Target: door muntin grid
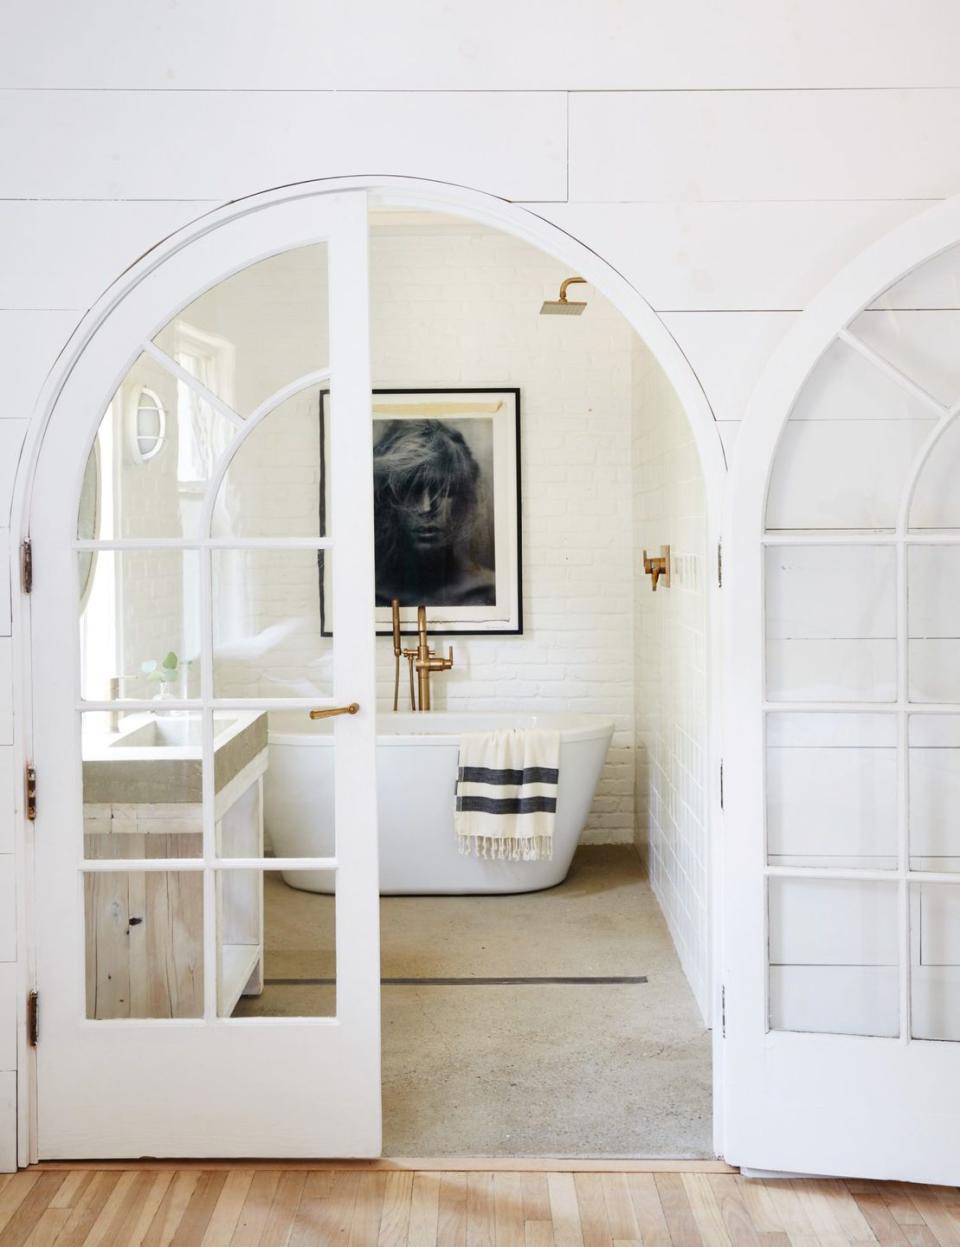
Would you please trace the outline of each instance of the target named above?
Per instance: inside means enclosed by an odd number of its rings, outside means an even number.
[[[121,686],[97,698],[78,686],[75,707],[78,719],[123,715],[136,724],[161,723],[199,724],[199,748],[192,749],[198,760],[201,811],[200,846],[181,856],[80,856],[79,873],[87,897],[115,881],[148,893],[177,880],[185,881],[192,896],[195,890],[190,880],[199,876],[202,890],[202,934],[196,958],[201,991],[190,995],[182,1012],[165,1018],[140,1011],[140,1016],[98,1018],[85,1009],[82,1025],[228,1025],[337,1025],[337,1010],[324,1017],[223,1017],[221,944],[217,937],[223,885],[266,872],[310,870],[329,876],[334,890],[338,869],[337,855],[290,858],[269,857],[247,846],[242,854],[226,856],[218,840],[215,748],[221,721],[229,714],[241,716],[333,706],[333,691],[289,696],[217,696],[214,659],[213,561],[231,552],[261,556],[293,554],[314,559],[332,554],[335,538],[329,530],[322,536],[233,536],[218,523],[217,504],[227,474],[245,445],[284,404],[321,386],[329,389],[333,380],[330,367],[317,368],[284,382],[243,416],[223,397],[223,387],[215,392],[148,339],[142,343],[135,368],[145,359],[194,396],[230,434],[221,438],[209,471],[195,490],[195,527],[173,536],[107,536],[91,539],[76,537],[73,543],[76,558],[154,561],[191,560],[197,581],[199,610],[197,670],[192,687],[182,686],[159,702],[149,695],[129,696]],[[119,578],[118,596],[122,599],[123,579]],[[86,930],[81,947],[89,947]],[[110,407],[104,420],[115,418]]]
[[[960,829],[955,852],[948,813],[960,760],[960,631],[949,589],[953,559],[960,559],[960,528],[943,491],[960,446],[960,369],[950,368],[949,333],[912,369],[910,351],[925,339],[897,334],[895,322],[878,333],[869,318],[901,318],[895,287],[841,330],[799,394],[778,448],[768,489],[764,543],[765,860],[768,1029],[885,1037],[906,1043],[919,1039],[960,1039],[960,900],[957,895]],[[828,467],[805,501],[802,474],[818,455]],[[880,484],[868,480],[872,454]],[[877,343],[897,346],[884,356]],[[835,462],[822,457],[833,446]],[[956,270],[956,250],[947,261]]]

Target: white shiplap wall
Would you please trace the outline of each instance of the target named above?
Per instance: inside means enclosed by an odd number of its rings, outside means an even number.
[[[499,0],[461,13],[436,0],[398,7],[378,0],[343,7],[282,0],[270,9],[229,0],[177,6],[104,0],[93,9],[56,0],[54,6],[17,6],[8,18],[0,51],[0,122],[9,136],[0,173],[0,360],[5,385],[0,414],[0,530],[8,520],[13,473],[36,392],[72,325],[117,274],[158,239],[223,199],[292,179],[395,172],[457,182],[529,203],[592,246],[662,309],[722,419],[735,429],[742,399],[778,337],[821,282],[851,255],[930,200],[960,190],[956,121],[960,103],[960,10],[949,0],[812,0],[800,7],[791,0],[684,0],[656,5]],[[0,938],[0,1164],[13,1161],[13,1033],[24,986],[6,970],[18,953],[6,922]],[[10,622],[0,613],[0,790],[8,791],[15,726],[12,715]],[[0,820],[0,911],[12,912],[14,808],[8,797]]]

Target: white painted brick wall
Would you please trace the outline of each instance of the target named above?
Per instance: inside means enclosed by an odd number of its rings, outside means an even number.
[[[407,238],[382,234],[374,238],[371,253],[374,373],[378,387],[504,385],[521,387],[524,593],[524,636],[454,639],[456,667],[435,681],[436,707],[454,709],[576,710],[612,716],[617,728],[584,838],[587,842],[630,841],[633,822],[632,752],[633,748],[632,563],[630,453],[630,342],[633,335],[619,314],[589,289],[587,311],[578,318],[540,317],[541,300],[554,297],[566,270],[528,245],[500,234],[474,231]],[[392,703],[393,648],[385,639],[378,650],[379,698],[384,708]]]
[[[113,532],[102,531],[101,536],[131,537],[179,535],[177,481],[176,382],[154,362],[142,356],[134,365],[102,419],[112,422],[114,433],[116,523]],[[113,576],[116,582],[119,621],[116,662],[99,664],[105,677],[103,688],[84,687],[84,695],[89,699],[109,697],[109,675],[122,677],[121,692],[124,697],[151,697],[156,690],[143,676],[140,665],[148,659],[160,661],[170,649],[182,655],[182,555],[172,551],[148,552],[100,553],[95,564],[95,576]],[[146,385],[158,395],[169,413],[167,441],[161,453],[144,465],[132,461],[128,440],[128,402]],[[101,463],[102,489],[111,484]],[[108,639],[98,636],[99,644],[108,645]]]
[[[705,1018],[709,1016],[709,892],[706,787],[707,730],[705,660],[706,652],[705,503],[702,473],[688,423],[664,374],[642,344],[637,343],[633,353],[633,410],[636,672],[636,842],[647,860],[652,886],[663,910],[683,966]],[[652,592],[641,562],[644,546],[651,556],[659,555],[661,543],[671,545],[671,586]]]

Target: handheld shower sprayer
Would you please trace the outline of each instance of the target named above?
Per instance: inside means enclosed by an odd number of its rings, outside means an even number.
[[[394,696],[393,709],[396,713],[399,709],[399,695],[401,659],[406,658],[408,662],[410,682],[410,696],[411,710],[416,710],[414,674],[414,662],[417,656],[417,649],[403,649],[400,618],[400,606],[399,599],[393,598],[391,602],[393,647],[395,660]]]
[[[400,623],[399,600],[395,598],[391,600],[393,645],[395,660],[394,698],[393,709],[395,713],[399,710],[399,692],[402,645]]]

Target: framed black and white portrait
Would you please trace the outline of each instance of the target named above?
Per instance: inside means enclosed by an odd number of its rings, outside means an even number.
[[[385,636],[391,632],[391,599],[399,599],[404,631],[414,630],[417,605],[427,606],[431,634],[522,633],[520,457],[520,394],[518,389],[470,389],[375,390],[373,396],[373,454],[377,632]],[[321,532],[325,532],[327,469],[329,462],[329,392],[320,395],[321,449],[320,498]],[[329,636],[328,604],[331,600],[329,561],[320,558],[321,630]]]

